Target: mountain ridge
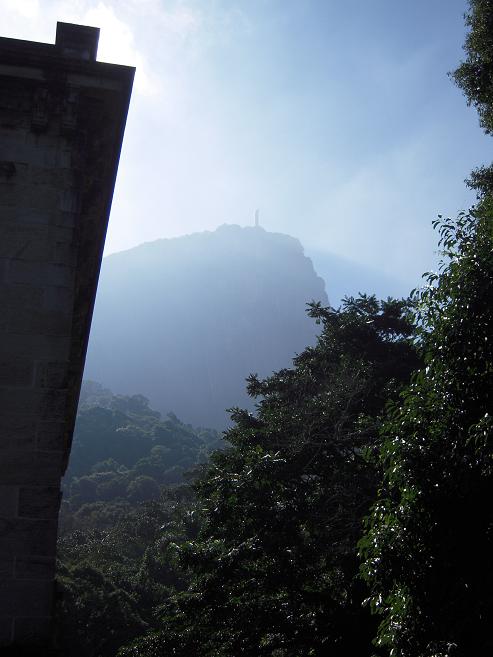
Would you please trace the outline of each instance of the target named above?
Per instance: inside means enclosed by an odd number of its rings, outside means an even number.
[[[238,405],[252,409],[252,403],[245,393],[245,378],[253,371],[264,377],[283,367],[290,367],[293,357],[316,339],[317,327],[306,315],[306,304],[312,300],[328,303],[324,282],[316,273],[299,240],[283,233],[271,233],[260,227],[245,227],[225,223],[217,229],[175,238],[164,238],[107,256],[103,262],[85,373],[85,377],[99,381],[119,393],[130,394],[139,389],[163,413],[172,412],[195,425],[224,428],[227,424],[226,408]]]

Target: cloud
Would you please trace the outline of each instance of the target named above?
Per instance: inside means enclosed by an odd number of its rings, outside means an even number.
[[[154,72],[145,53],[145,43],[138,47],[135,31],[130,20],[136,9],[136,1],[129,3],[110,0],[43,0],[42,12],[39,0],[2,0],[1,14],[2,36],[39,41],[53,42],[57,21],[68,22],[99,27],[101,31],[98,53],[98,60],[119,64],[131,65],[137,67],[134,89],[134,94],[140,94],[144,96],[158,95],[160,88],[159,76]],[[186,26],[191,30],[192,17],[182,12],[169,21],[170,29],[184,31]],[[153,6],[158,3],[142,0],[139,4],[141,11],[147,9],[153,11]]]
[[[429,173],[427,164],[430,154],[426,144],[419,139],[396,145],[350,175],[345,182],[332,188],[317,212],[318,216],[326,215],[327,221],[322,241],[329,244],[332,251],[355,261],[377,267],[389,274],[399,270],[402,276],[412,278],[419,275],[426,263],[419,260],[420,246],[432,240],[431,221],[437,212],[430,207],[431,197],[427,180]]]
[[[98,51],[98,60],[113,63],[128,65],[137,67],[134,88],[136,92],[150,97],[159,91],[159,79],[152,71],[144,54],[136,47],[134,34],[128,23],[118,17],[113,6],[100,1],[95,7],[91,7],[84,12],[82,16],[76,18],[76,22],[97,26],[101,29]]]
[[[135,66],[137,69],[134,87],[134,93],[150,96],[156,93],[159,87],[157,79],[153,73],[143,52],[136,47],[134,32],[127,21],[122,16],[121,5],[115,2],[108,2],[89,0],[59,0],[51,3],[50,12],[53,21],[61,21],[94,26],[101,29],[98,51],[98,60],[118,64]]]
[[[33,19],[37,17],[39,13],[39,0],[3,0],[4,7],[4,11],[6,10],[15,14],[17,14],[24,18]]]
[[[189,7],[181,5],[170,11],[161,10],[160,15],[161,26],[167,31],[177,36],[182,39],[186,39],[191,35],[197,33],[201,25],[202,21],[201,14],[197,11]]]

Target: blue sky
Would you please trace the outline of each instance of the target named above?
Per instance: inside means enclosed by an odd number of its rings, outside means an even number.
[[[172,0],[0,0],[0,22],[4,36],[54,42],[56,19],[101,26],[99,60],[136,65],[138,70],[128,123],[107,242],[108,254],[154,239],[213,229],[223,223],[253,224],[255,208],[260,207],[261,224],[268,230],[284,232],[299,238],[308,250],[331,253],[396,279],[404,291],[416,285],[422,272],[436,265],[436,238],[430,226],[437,213],[452,214],[469,206],[475,198],[462,183],[472,168],[490,159],[491,144],[479,129],[476,114],[447,77],[463,56],[465,0]]]

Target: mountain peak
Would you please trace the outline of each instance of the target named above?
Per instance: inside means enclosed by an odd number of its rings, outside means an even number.
[[[252,407],[245,393],[245,378],[253,371],[265,376],[280,368],[290,366],[292,358],[316,339],[316,326],[306,315],[306,304],[312,300],[327,302],[323,281],[316,274],[299,241],[287,235],[266,231],[263,227],[223,224],[215,230],[147,243],[104,258],[86,367],[86,375],[119,393],[132,394],[137,390],[146,395],[163,414],[172,411],[189,423],[223,428],[227,420],[225,409],[236,405]]]

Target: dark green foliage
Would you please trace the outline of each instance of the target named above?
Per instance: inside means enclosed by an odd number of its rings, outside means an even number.
[[[93,382],[84,382],[69,466],[65,479],[65,492],[62,516],[65,528],[72,514],[85,504],[122,501],[133,503],[158,499],[161,486],[182,484],[184,473],[196,467],[207,460],[209,452],[222,446],[222,440],[218,432],[207,429],[194,429],[189,425],[185,425],[171,412],[164,421],[159,413],[149,408],[148,400],[140,394],[128,397],[115,395]]]
[[[487,134],[493,134],[493,4],[492,0],[469,0],[469,12],[466,16],[466,25],[471,29],[466,37],[464,46],[467,56],[466,61],[461,64],[453,74],[454,79],[464,92],[469,104],[473,104],[477,110],[480,118],[481,125]]]
[[[380,460],[385,479],[367,526],[367,532],[361,543],[364,576],[373,589],[370,600],[373,610],[382,617],[377,642],[399,657],[461,657],[493,654],[491,592],[493,584],[493,516],[489,502],[493,492],[492,464],[493,326],[492,306],[493,290],[493,165],[475,170],[469,183],[480,192],[480,206],[468,216],[462,212],[456,220],[437,220],[443,257],[440,274],[427,274],[427,287],[416,295],[416,320],[426,367],[417,373],[399,405],[393,406],[383,430]],[[466,24],[471,28],[464,47],[468,57],[454,73],[454,79],[477,110],[485,133],[493,134],[493,2],[489,0],[470,0]]]
[[[140,618],[136,598],[123,589],[119,588],[98,569],[86,562],[72,566],[64,566],[59,569],[57,581],[61,604],[58,642],[71,657],[86,657],[90,655],[114,655],[121,643],[129,640],[147,629],[146,623]]]
[[[58,643],[64,657],[113,657],[120,646],[149,630],[158,628],[158,610],[172,594],[186,586],[186,580],[176,560],[175,545],[195,537],[197,529],[192,499],[188,488],[182,487],[169,492],[157,503],[138,506],[108,504],[84,505],[79,512],[87,511],[85,518],[74,518],[81,529],[63,535],[59,541],[59,562],[57,582],[59,604],[57,611]]]
[[[36,646],[34,647],[26,647],[13,644],[8,646],[3,646],[1,651],[2,657],[65,657],[57,648]]]
[[[183,479],[184,472],[207,460],[209,450],[223,445],[217,432],[203,429],[195,430],[183,424],[172,413],[163,421],[158,413],[150,409],[146,399],[140,395],[129,397],[115,396],[95,383],[86,383],[83,388],[70,465],[65,482],[66,489],[60,517],[58,584],[58,641],[64,657],[113,657],[120,646],[149,630],[157,628],[158,610],[171,594],[185,587],[187,582],[177,562],[173,545],[194,537],[196,532],[193,495]]]
[[[428,285],[416,297],[416,316],[425,363],[403,396],[401,403],[393,408],[383,429],[380,462],[385,471],[384,482],[368,523],[368,531],[360,546],[365,560],[363,573],[373,590],[371,601],[373,609],[383,617],[378,643],[389,647],[398,657],[464,657],[493,654],[492,626],[493,622],[493,514],[490,503],[493,495],[492,405],[493,399],[493,249],[492,214],[485,201],[478,212],[436,222],[444,257],[440,274],[428,274]]]
[[[145,475],[140,475],[130,482],[127,488],[127,497],[133,502],[143,502],[158,498],[160,487],[153,478]]]
[[[466,25],[471,29],[466,37],[464,48],[466,52],[467,58],[457,69],[453,74],[454,81],[463,91],[469,103],[474,105],[478,112],[481,126],[487,134],[493,134],[493,0],[469,0],[469,12],[466,16]],[[482,193],[493,193],[493,165],[482,167],[473,172],[469,182],[470,186]]]
[[[378,302],[373,296],[346,300],[341,311],[312,306],[310,314],[324,326],[317,345],[296,357],[294,369],[281,371],[264,381],[252,375],[247,386],[251,396],[259,398],[256,417],[240,409],[233,410],[234,427],[226,434],[232,449],[214,454],[211,465],[195,486],[203,521],[198,538],[176,547],[182,564],[191,578],[189,588],[163,607],[163,629],[158,635],[146,637],[120,653],[126,657],[167,655],[221,657],[241,655],[282,657],[304,655],[368,655],[375,622],[360,605],[365,594],[358,573],[356,544],[361,534],[361,522],[374,496],[376,477],[363,454],[374,445],[379,417],[388,398],[394,397],[418,361],[409,339],[411,329],[405,317],[406,303],[397,301]]]

